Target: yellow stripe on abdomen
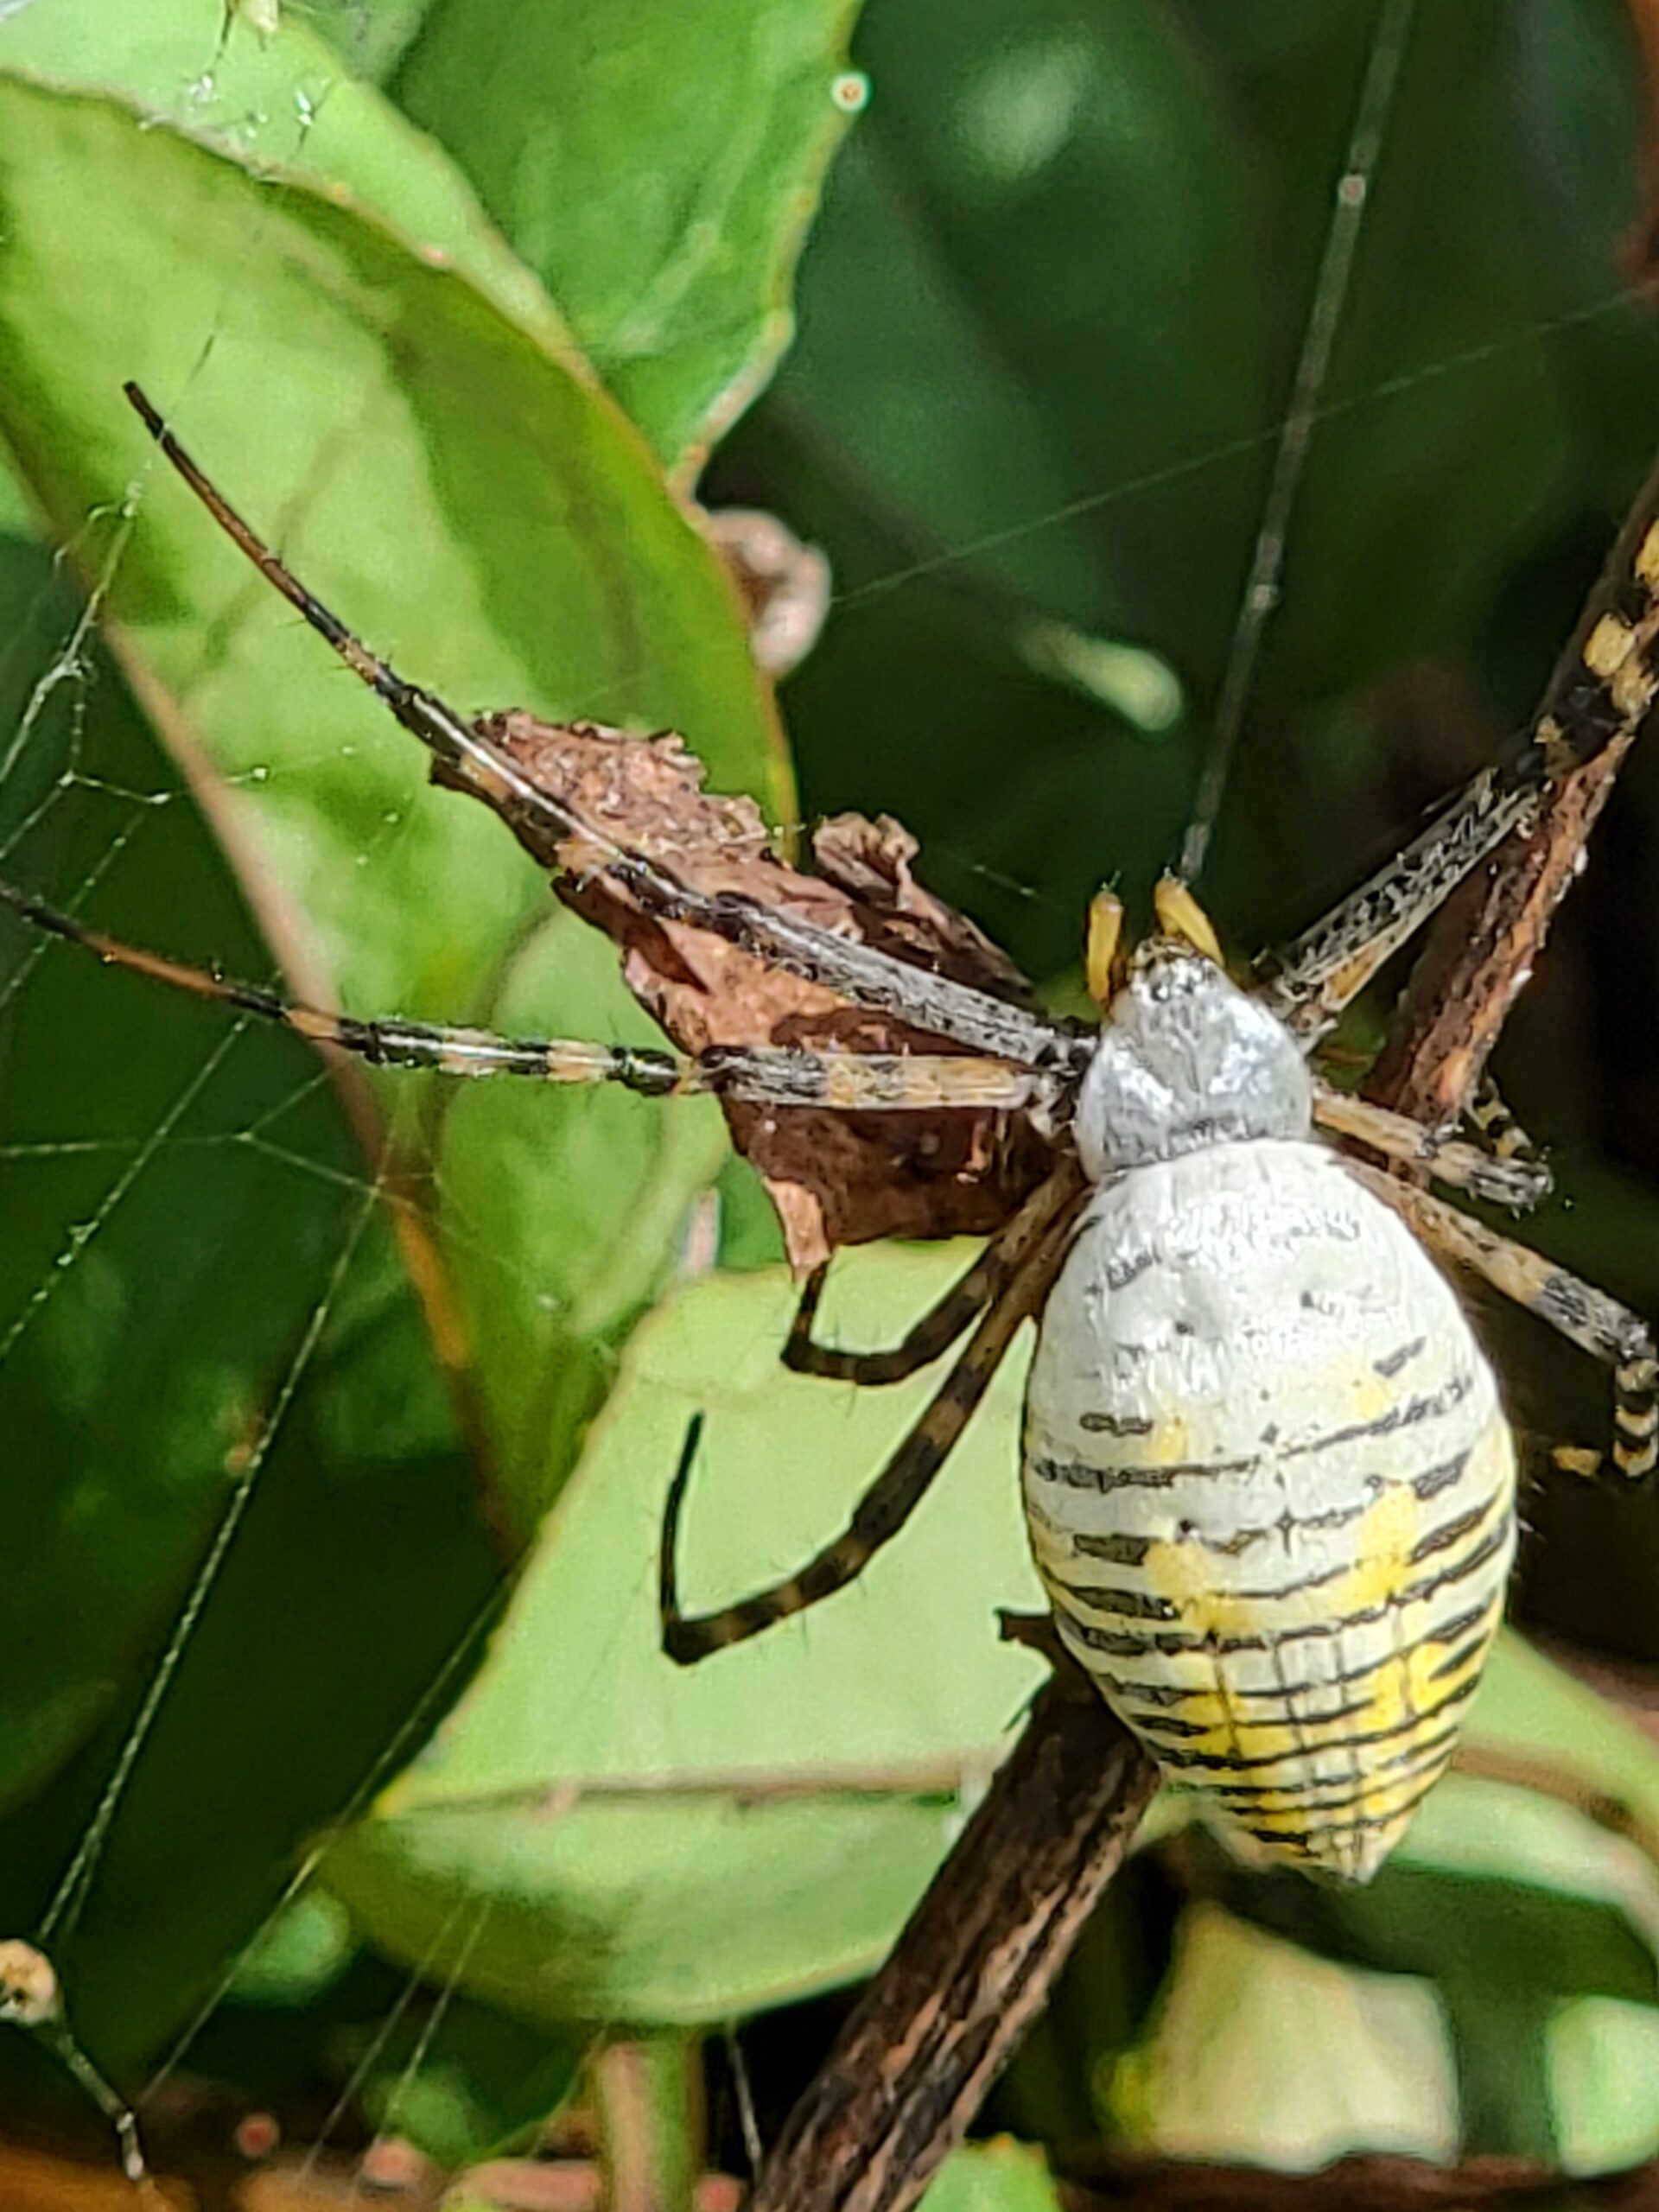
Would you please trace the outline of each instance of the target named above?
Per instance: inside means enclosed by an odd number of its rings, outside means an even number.
[[[1247,1185],[1246,1232],[1228,1239],[1230,1190],[1215,1198],[1213,1162],[1166,1162],[1160,1202],[1176,1216],[1147,1236],[1145,1202],[1115,1221],[1108,1192],[1084,1234],[1099,1229],[1098,1253],[1076,1247],[1044,1326],[1085,1321],[1093,1334],[1039,1349],[1028,1408],[1025,1486],[1033,1549],[1065,1642],[1167,1773],[1274,1855],[1360,1881],[1373,1874],[1448,1761],[1497,1629],[1515,1541],[1515,1452],[1491,1375],[1446,1284],[1392,1215],[1343,1179],[1311,1176],[1276,1147],[1272,1177]],[[1184,1179],[1207,1203],[1204,1231],[1230,1243],[1230,1272],[1195,1279],[1182,1243],[1198,1239],[1169,1196]]]

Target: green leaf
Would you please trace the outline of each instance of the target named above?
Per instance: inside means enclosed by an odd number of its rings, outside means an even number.
[[[1040,2150],[1001,2138],[990,2143],[966,2145],[952,2153],[921,2199],[926,2212],[1058,2212],[1060,2200]]]
[[[1659,2111],[1656,2110],[1653,2085],[1659,2063],[1659,2013],[1610,2000],[1587,1999],[1562,2008],[1553,2023],[1550,2047],[1551,2087],[1561,2161],[1569,2171],[1586,2174],[1617,2171],[1659,2155]]]
[[[435,0],[391,87],[410,113],[454,154],[516,248],[557,299],[601,376],[669,466],[690,472],[765,382],[792,334],[790,278],[825,169],[864,89],[846,67],[845,43],[859,0],[607,0],[598,7],[525,9],[511,0]]]
[[[532,273],[507,249],[466,179],[438,144],[412,126],[391,103],[351,74],[340,53],[308,29],[297,10],[283,9],[276,35],[263,38],[245,19],[226,23],[224,0],[149,0],[142,9],[111,10],[99,0],[57,0],[48,8],[27,7],[0,17],[0,68],[67,90],[118,95],[164,124],[212,146],[254,175],[270,165],[286,176],[345,194],[379,216],[435,267],[453,266],[553,349],[569,345],[563,324]]]
[[[368,2069],[363,2086],[363,2106],[378,2130],[408,2140],[447,2171],[455,2171],[509,2149],[557,2112],[576,2082],[582,2050],[449,1992],[441,2000],[428,1999],[431,2017],[400,2018],[387,2035],[381,2022],[372,2024],[364,2037]]]
[[[1009,1361],[934,1494],[850,1592],[792,1624],[682,1672],[659,1651],[654,1554],[664,1490],[690,1413],[705,1408],[708,1424],[683,1532],[681,1577],[688,1605],[714,1606],[786,1571],[833,1533],[926,1399],[935,1376],[878,1393],[786,1375],[778,1363],[792,1293],[778,1270],[697,1284],[636,1333],[616,1392],[463,1706],[385,1811],[334,1847],[322,1872],[377,1942],[399,1957],[418,1960],[449,1915],[480,1913],[480,1932],[461,1974],[473,1993],[556,2027],[573,2020],[710,2021],[847,1979],[880,1957],[956,1829],[957,1789],[987,1770],[1038,1675],[1028,1655],[997,1643],[994,1607],[1032,1605],[1037,1593],[1013,1481],[1022,1362]],[[878,1249],[843,1256],[825,1320],[831,1339],[895,1337],[962,1265],[960,1252]]]
[[[303,1046],[8,928],[0,1395],[9,1438],[5,1711],[0,1721],[0,1876],[20,1922],[45,1911],[124,1751],[134,1760],[79,1922],[55,1945],[79,2026],[111,2066],[158,2047],[273,1901],[302,1838],[404,1758],[465,1677],[501,1566],[562,1482],[631,1321],[675,1264],[684,1218],[726,1154],[712,1117],[652,1116],[630,1099],[470,1097],[327,1073]],[[9,706],[0,750],[8,874],[137,942],[264,978],[271,963],[188,811],[200,793],[296,988],[368,1013],[486,1020],[499,1007],[543,1032],[649,1036],[606,948],[556,925],[537,873],[483,809],[427,785],[427,760],[224,539],[154,452],[119,391],[134,375],[320,593],[463,711],[486,702],[685,728],[721,780],[787,814],[787,771],[733,592],[632,430],[537,318],[418,251],[342,189],[283,181],[200,144],[121,96],[60,91],[8,69],[0,47],[0,437],[112,627],[121,664],[174,749],[159,760],[44,563],[8,547]],[[257,1484],[200,1620],[186,1601],[251,1463]],[[151,1726],[131,1736],[173,1638],[184,1636]],[[430,149],[404,131],[416,199],[431,187]]]
[[[1176,2158],[1231,2160],[1306,2171],[1352,2151],[1374,2148],[1445,2161],[1458,2149],[1458,2115],[1446,2038],[1430,1987],[1320,1961],[1207,1903],[1193,1906],[1181,1917],[1174,1967],[1142,2045],[1121,2061],[1109,2084],[1108,2099],[1113,2126],[1132,2147]]]
[[[0,265],[1,423],[34,490],[67,539],[129,478],[142,485],[141,511],[109,545],[111,605],[124,619],[125,650],[168,721],[225,779],[219,805],[248,880],[283,920],[286,963],[312,993],[338,991],[352,1007],[452,1019],[488,1015],[545,892],[503,829],[476,805],[424,788],[421,753],[302,631],[154,457],[118,397],[121,374],[138,372],[250,512],[268,519],[302,573],[372,638],[419,641],[414,673],[460,703],[524,702],[554,714],[586,710],[685,728],[719,783],[780,795],[776,741],[727,582],[607,402],[456,274],[432,270],[359,211],[254,176],[111,103],[53,94],[4,85],[10,251]],[[616,1200],[584,1249],[602,1257],[621,1219],[632,1224],[636,1306],[670,1257],[680,1214],[718,1163],[709,1143],[666,1135],[634,1143],[607,1179]],[[474,1279],[489,1257],[451,1206],[442,1235],[463,1258],[463,1327],[494,1326],[504,1296],[518,1300],[518,1344],[537,1372],[582,1347],[557,1294],[497,1268],[487,1313]],[[541,1146],[522,1151],[512,1202],[565,1240],[570,1274],[592,1209],[573,1196],[557,1136],[595,1102],[539,1100]],[[546,1437],[497,1436],[492,1455],[507,1514],[523,1524],[556,1486],[597,1379]],[[543,961],[544,988],[511,998],[514,1013],[545,1032],[642,1033],[621,987],[579,977],[569,1006]],[[125,247],[108,208],[142,207],[145,265],[175,302],[177,340],[155,327],[111,273]],[[184,334],[219,329],[222,342],[197,372],[187,369]],[[257,446],[245,439],[246,374],[263,359]],[[442,1191],[449,1117],[435,1111],[425,1138]],[[463,1154],[493,1109],[456,1117]],[[616,1300],[588,1333],[618,1324]]]

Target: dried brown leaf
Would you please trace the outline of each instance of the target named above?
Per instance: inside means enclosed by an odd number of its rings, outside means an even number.
[[[779,858],[753,801],[706,793],[703,766],[674,733],[644,740],[599,724],[549,725],[519,711],[486,716],[478,731],[601,836],[647,856],[702,893],[734,893],[1003,996],[1029,1000],[1028,986],[971,925],[913,880],[914,841],[895,823],[842,816],[823,834],[820,876],[804,874]],[[877,1114],[785,1113],[733,1102],[726,1109],[734,1142],[763,1176],[779,1215],[791,1264],[807,1270],[837,1246],[894,1235],[920,1237],[986,1233],[999,1226],[1046,1171],[1051,1148],[1021,1116],[976,1111]],[[817,1050],[950,1052],[952,1046],[770,965],[701,929],[651,918],[604,870],[602,849],[549,842],[519,827],[518,834],[541,863],[557,873],[557,895],[618,944],[628,987],[682,1051],[696,1053],[715,1046],[778,1046]]]

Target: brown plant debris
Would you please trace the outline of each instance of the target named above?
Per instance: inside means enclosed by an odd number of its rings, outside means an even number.
[[[705,792],[702,765],[674,733],[644,740],[599,724],[548,725],[521,711],[483,718],[479,733],[601,835],[661,864],[702,893],[736,893],[1003,998],[1029,1004],[1029,986],[972,925],[919,887],[911,870],[916,843],[894,821],[844,815],[824,825],[814,844],[822,874],[806,874],[779,857],[754,801]],[[999,1226],[1046,1171],[1051,1148],[1022,1116],[982,1111],[850,1115],[799,1111],[779,1116],[755,1104],[726,1104],[734,1143],[762,1175],[779,1212],[792,1266],[810,1270],[838,1246],[892,1236],[928,1237],[988,1233]],[[815,1050],[949,1052],[957,1048],[889,1017],[851,1007],[830,989],[780,970],[698,928],[651,918],[604,871],[602,855],[514,825],[536,859],[557,875],[556,895],[619,945],[627,986],[680,1049],[693,1054],[717,1046],[779,1046]]]

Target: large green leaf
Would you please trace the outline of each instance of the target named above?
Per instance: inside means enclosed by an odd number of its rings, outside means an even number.
[[[1360,1972],[1319,1960],[1206,1903],[1183,1915],[1173,1971],[1142,2044],[1120,2063],[1103,2088],[1113,2129],[1132,2146],[1177,2158],[1236,2160],[1293,2169],[1312,2169],[1356,2148],[1378,2147],[1443,2160],[1457,2149],[1457,2112],[1446,2036],[1429,1987]]]
[[[530,270],[506,248],[468,183],[436,143],[410,125],[396,107],[354,76],[336,50],[313,34],[291,10],[283,11],[275,35],[262,36],[245,18],[228,18],[221,0],[156,0],[141,9],[111,10],[102,0],[56,0],[53,6],[10,11],[0,22],[0,67],[61,88],[119,95],[168,126],[214,146],[251,171],[272,164],[287,175],[350,194],[358,204],[383,216],[436,265],[453,265],[552,346],[561,342],[561,321]]]
[[[475,807],[423,789],[424,761],[238,559],[183,490],[156,467],[118,395],[120,374],[139,372],[251,512],[270,517],[296,563],[371,636],[419,641],[419,674],[455,699],[596,711],[686,728],[719,780],[771,792],[775,755],[735,609],[722,577],[606,402],[454,274],[432,270],[365,215],[295,188],[276,188],[105,101],[47,94],[16,83],[5,88],[9,251],[0,267],[0,352],[7,365],[3,425],[28,481],[67,539],[100,497],[137,477],[143,503],[114,568],[110,601],[125,621],[126,650],[168,714],[226,779],[217,805],[270,913],[281,910],[290,968],[358,1007],[451,1017],[486,1013],[544,894],[501,829]],[[568,1217],[556,1132],[562,1120],[600,1115],[620,1134],[638,1118],[631,1100],[548,1102],[516,1200],[545,1224]],[[496,1455],[515,1512],[534,1506],[571,1444],[568,1422],[546,1445]],[[568,1332],[563,1304],[520,1282],[541,1359],[560,1357]],[[177,318],[160,331],[113,271],[139,251]],[[443,1224],[460,1277],[490,1275],[493,1261],[451,1206]],[[573,995],[582,1019],[637,1033],[639,1021],[614,987],[602,1014],[587,981]],[[640,1172],[662,1263],[674,1226],[654,1159]],[[714,1168],[713,1132],[700,1152],[680,1147],[683,1201]],[[142,247],[92,210],[142,207]],[[532,1009],[545,1027],[569,1027],[555,980]],[[242,435],[249,376],[261,389],[257,449]],[[486,1114],[455,1122],[458,1154],[480,1142]],[[441,1189],[448,1126],[430,1128]],[[188,365],[204,330],[217,335],[205,364]]]
[[[67,1961],[78,2014],[109,2053],[150,2043],[257,1915],[300,1837],[415,1745],[403,1726],[449,1661],[451,1694],[492,1581],[565,1474],[622,1336],[674,1262],[686,1213],[726,1156],[717,1116],[664,1116],[630,1097],[452,1097],[348,1079],[338,1095],[306,1050],[55,947],[47,957],[10,928],[4,1171],[10,1185],[0,1323],[9,1455],[9,1667],[0,1787],[20,1808],[0,1847],[20,1920],[42,1909],[98,1799],[170,1635],[194,1635],[142,1748]],[[119,391],[136,375],[320,592],[461,709],[500,703],[687,729],[719,780],[788,812],[786,772],[734,594],[636,435],[566,348],[537,294],[422,252],[338,185],[281,181],[183,135],[124,97],[58,89],[7,69],[0,51],[0,432],[30,499],[99,597],[122,664],[174,750],[166,765],[148,750],[111,672],[89,666],[62,591],[21,547],[12,563],[3,773],[7,872],[140,942],[263,975],[271,965],[188,819],[186,788],[202,796],[295,984],[365,1012],[517,1020],[556,1033],[650,1037],[604,946],[556,919],[534,869],[480,807],[429,788],[422,753],[254,574],[157,459]],[[191,1578],[269,1427],[253,1503],[200,1622],[182,1610]],[[388,197],[407,159],[416,202],[436,189],[429,146],[357,110]],[[181,1848],[179,1808],[200,1815]]]
[[[558,299],[596,369],[668,463],[695,466],[764,382],[791,336],[790,276],[827,162],[864,92],[846,67],[845,42],[859,0],[627,0],[582,8],[525,9],[512,0],[435,0],[389,88],[457,158],[519,252]]]
[[[61,0],[0,22],[0,62],[66,86],[116,90],[238,157],[347,189],[429,254],[465,271],[506,309],[552,340],[560,318],[536,280],[543,278],[601,376],[668,462],[690,466],[762,385],[792,333],[790,278],[826,167],[863,93],[844,51],[857,0],[730,0],[725,23],[671,5],[615,10],[611,22],[561,10],[526,12],[497,0],[445,0],[403,28],[324,17],[333,46],[289,10],[264,37],[245,16],[226,21],[221,0],[168,0],[112,15],[101,0]],[[392,46],[407,48],[384,99],[358,73]]]
[[[787,1279],[775,1271],[696,1285],[636,1334],[620,1387],[516,1596],[480,1677],[432,1751],[382,1814],[334,1848],[323,1872],[372,1935],[397,1955],[416,1960],[454,1913],[480,1921],[461,1979],[474,1993],[555,2026],[576,2019],[710,2020],[846,1978],[878,1960],[957,1826],[957,1789],[984,1773],[1039,1674],[1028,1656],[996,1641],[994,1608],[1037,1598],[1012,1479],[1022,1362],[1011,1361],[928,1503],[852,1591],[802,1620],[682,1674],[659,1653],[653,1553],[664,1488],[691,1412],[708,1414],[682,1552],[686,1603],[705,1608],[772,1580],[832,1533],[927,1396],[929,1378],[879,1394],[785,1375],[776,1359],[791,1310]],[[849,1255],[839,1266],[826,1325],[844,1340],[896,1337],[962,1262],[959,1253],[893,1249]]]

